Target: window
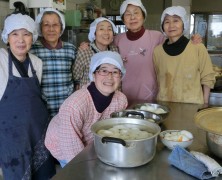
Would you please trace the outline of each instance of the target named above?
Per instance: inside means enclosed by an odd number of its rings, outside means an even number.
[[[191,22],[191,28],[194,27],[193,32],[194,33],[199,33],[203,38],[203,42],[207,48],[210,53],[222,53],[222,14],[193,14],[192,13],[191,18],[193,17],[194,21],[193,25]]]

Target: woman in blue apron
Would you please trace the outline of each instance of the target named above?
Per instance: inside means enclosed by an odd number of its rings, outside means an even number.
[[[0,49],[0,130],[0,167],[3,172],[3,176],[5,180],[35,179],[42,180],[50,179],[55,173],[55,169],[53,160],[49,152],[44,145],[45,132],[49,122],[47,110],[44,103],[41,98],[39,83],[41,79],[42,65],[42,61],[34,55],[28,53],[28,52],[33,42],[34,43],[38,36],[33,19],[26,15],[20,13],[16,14],[12,14],[5,19],[4,26],[2,33],[2,39],[8,46],[8,50]]]

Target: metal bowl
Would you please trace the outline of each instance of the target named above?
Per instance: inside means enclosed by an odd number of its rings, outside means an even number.
[[[111,114],[112,119],[113,118],[120,117],[126,117],[140,119],[148,120],[148,121],[157,123],[158,124],[162,123],[163,121],[163,120],[162,116],[146,111],[140,110],[130,109],[126,109],[126,110],[115,112]]]
[[[222,158],[222,135],[219,135],[212,133],[207,132],[206,135],[206,137],[207,145],[210,151],[215,155],[220,158]]]
[[[135,104],[137,105],[133,106],[133,109],[137,110],[141,110],[141,107],[144,106],[150,106],[156,110],[159,108],[163,109],[165,112],[165,113],[158,114],[158,113],[151,111],[146,111],[148,112],[155,113],[153,114],[159,115],[164,119],[167,117],[170,111],[170,108],[166,107],[168,106],[159,105],[161,104],[147,103],[144,103],[140,104]]]
[[[212,153],[220,158],[222,158],[222,115],[222,107],[213,107],[205,109],[204,109],[196,113],[195,117],[194,118],[196,126],[206,131],[206,140],[208,148]]]

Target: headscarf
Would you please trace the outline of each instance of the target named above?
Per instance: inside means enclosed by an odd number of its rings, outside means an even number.
[[[102,51],[97,53],[92,56],[90,65],[89,74],[90,81],[93,81],[93,74],[98,66],[99,66],[106,63],[111,64],[115,66],[120,70],[122,74],[122,79],[126,72],[126,71],[124,67],[122,59],[119,53],[111,51]]]
[[[65,20],[63,14],[61,13],[57,10],[53,8],[45,8],[44,10],[40,12],[36,18],[35,23],[36,21],[37,27],[37,31],[38,29],[39,36],[42,36],[41,27],[42,18],[45,12],[52,12],[56,13],[59,17],[61,21],[62,25],[62,30],[60,36],[62,35],[65,29]]]
[[[103,21],[108,21],[112,26],[112,27],[114,34],[117,32],[117,28],[116,27],[112,21],[108,19],[103,17],[98,17],[100,18],[96,18],[90,25],[90,31],[88,35],[88,38],[90,42],[93,42],[95,40],[95,36],[96,28],[98,24],[99,23]]]
[[[161,31],[165,34],[163,35],[167,35],[164,33],[163,24],[164,20],[167,15],[174,16],[172,15],[176,15],[180,17],[183,22],[184,26],[183,34],[184,34],[188,33],[189,29],[189,19],[187,15],[186,11],[183,7],[179,6],[171,6],[173,7],[169,7],[164,10],[161,16]]]
[[[38,37],[38,33],[36,29],[36,25],[34,21],[30,16],[21,14],[22,13],[17,13],[19,14],[12,14],[7,17],[6,18],[4,22],[4,27],[1,35],[2,37],[3,42],[6,44],[8,43],[8,36],[12,31],[21,29],[25,29],[31,33],[32,33],[33,37],[33,42],[34,44]]]
[[[122,17],[125,12],[127,7],[129,4],[140,7],[142,11],[143,11],[145,15],[145,20],[147,16],[147,12],[141,1],[142,0],[126,0],[124,1],[123,2],[120,7],[120,16]]]

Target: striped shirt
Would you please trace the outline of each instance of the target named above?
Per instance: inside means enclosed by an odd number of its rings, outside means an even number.
[[[79,90],[72,94],[69,98],[65,100],[60,109],[58,114],[52,119],[48,127],[45,140],[45,144],[46,146],[54,157],[59,160],[65,160],[63,161],[68,162],[73,158],[86,146],[93,141],[93,135],[90,128],[96,122],[102,119],[109,118],[111,113],[117,111],[121,111],[127,107],[127,100],[125,95],[119,91],[116,91],[109,106],[101,113],[97,112],[95,107],[91,95],[85,85],[83,88]]]
[[[47,102],[47,107],[49,111],[51,117],[52,117],[56,114],[57,114],[60,106],[68,96],[72,94],[74,90],[74,86],[72,72],[72,67],[74,63],[76,54],[76,48],[72,44],[65,42],[63,42],[63,44],[62,48],[58,49],[49,49],[45,48],[41,42],[37,41],[32,47],[33,48],[29,51],[39,57],[43,62],[42,84],[41,85],[43,99]]]

